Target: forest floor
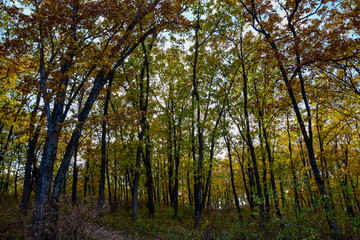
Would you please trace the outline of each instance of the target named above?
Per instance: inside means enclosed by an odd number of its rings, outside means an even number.
[[[239,239],[259,240],[276,239],[330,239],[330,231],[323,211],[304,209],[299,213],[295,214],[291,208],[283,212],[283,218],[277,218],[272,210],[268,219],[261,222],[256,212],[251,213],[247,208],[242,208],[242,221],[235,210],[232,206],[222,209],[204,209],[201,225],[194,230],[193,209],[189,207],[180,207],[177,218],[173,218],[173,209],[169,206],[157,205],[155,217],[149,217],[145,204],[140,204],[138,221],[131,221],[131,205],[123,204],[113,211],[107,209],[101,220],[96,216],[95,205],[90,203],[73,206],[68,202],[64,202],[59,215],[59,222],[56,228],[59,239],[100,240],[152,240],[159,239],[163,240],[190,239],[194,240]],[[31,226],[31,212],[25,218],[19,213],[18,204],[14,201],[4,201],[0,198],[0,239],[28,239]],[[336,218],[340,231],[340,239],[360,240],[360,216],[350,217],[343,213],[339,213]]]
[[[126,236],[121,232],[120,231],[109,228],[108,227],[97,224],[89,223],[89,231],[92,231],[91,236],[92,239],[97,240],[104,240],[102,239],[111,240],[128,240],[133,239],[133,238]]]

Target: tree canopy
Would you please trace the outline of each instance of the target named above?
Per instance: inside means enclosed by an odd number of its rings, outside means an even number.
[[[360,51],[360,5],[358,1],[320,0],[225,0],[151,0],[94,1],[82,0],[21,0],[0,2],[0,195],[19,204],[22,218],[31,215],[30,228],[26,235],[32,239],[67,238],[60,230],[66,208],[96,205],[93,211],[99,220],[113,216],[131,219],[133,225],[145,216],[138,215],[146,208],[148,220],[158,218],[163,208],[169,207],[172,218],[181,220],[187,208],[194,212],[189,229],[198,229],[207,224],[207,217],[214,211],[237,215],[232,221],[237,230],[228,238],[253,239],[267,239],[269,226],[274,238],[317,238],[346,239],[359,237],[360,221],[359,155],[360,149]],[[179,238],[227,238],[206,230],[203,236],[179,236]],[[71,194],[71,203],[63,202]]]

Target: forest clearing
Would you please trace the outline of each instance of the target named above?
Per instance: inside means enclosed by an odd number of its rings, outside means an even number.
[[[355,0],[31,0],[3,0],[0,4],[0,239],[26,239],[39,240],[62,239],[326,239],[360,239],[360,2]]]

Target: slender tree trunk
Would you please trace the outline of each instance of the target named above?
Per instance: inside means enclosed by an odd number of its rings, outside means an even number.
[[[308,171],[304,173],[305,176],[305,180],[306,184],[309,194],[310,202],[312,207],[314,208],[318,207],[317,206],[314,199],[314,195],[311,189],[310,181],[311,177],[311,175]],[[305,157],[303,151],[303,149],[302,140],[300,136],[299,138],[300,152],[301,158],[303,165],[304,169],[307,165],[306,164]]]
[[[258,205],[260,209],[260,218],[263,219],[265,218],[265,214],[263,200],[262,190],[261,186],[259,173],[258,169],[256,156],[254,147],[252,141],[252,139],[250,131],[250,127],[249,116],[247,106],[248,102],[247,93],[247,78],[244,64],[242,64],[242,72],[244,84],[243,88],[244,102],[244,111],[246,127],[246,138],[248,146],[249,146],[250,154],[252,160],[254,173],[255,177],[257,192],[257,197],[259,198],[259,202]]]
[[[341,179],[342,191],[344,197],[344,201],[346,206],[347,213],[349,216],[350,217],[354,217],[355,215],[355,213],[353,209],[353,205],[349,196],[348,175],[348,157],[349,153],[348,147],[350,144],[350,142],[347,142],[349,143],[345,146],[344,157],[345,171],[345,176]]]
[[[273,41],[270,45],[271,45],[275,52],[278,63],[281,73],[292,103],[303,137],[307,147],[310,164],[312,171],[320,193],[324,209],[325,209],[326,215],[330,229],[331,229],[333,238],[335,239],[339,239],[339,231],[334,217],[334,213],[331,206],[329,198],[326,191],[324,182],[321,176],[316,162],[314,149],[313,146],[313,141],[311,115],[310,105],[309,105],[305,89],[305,82],[302,76],[301,59],[298,46],[295,51],[297,63],[299,67],[298,76],[300,81],[302,98],[306,109],[308,125],[308,132],[306,129],[303,118],[300,111],[295,95],[293,91],[291,83],[289,79],[286,71],[281,59],[279,51],[277,47]],[[295,31],[295,27],[289,22],[289,26],[293,34],[295,40],[295,44],[297,44],[297,35]],[[270,39],[270,34],[265,38]]]
[[[305,89],[305,82],[302,75],[302,71],[303,62],[299,52],[301,48],[299,45],[299,41],[293,19],[297,12],[300,2],[296,2],[293,13],[287,19],[287,25],[292,34],[295,47],[295,54],[296,61],[295,66],[297,66],[294,75],[299,77],[302,99],[306,109],[306,118],[308,126],[308,130],[306,130],[305,122],[298,105],[292,85],[292,78],[289,78],[288,74],[289,74],[283,61],[283,56],[278,48],[277,43],[274,39],[274,36],[265,29],[259,18],[257,8],[254,1],[251,2],[251,11],[242,0],[241,4],[246,7],[247,12],[252,16],[254,23],[253,25],[256,30],[263,35],[274,52],[278,67],[281,73],[281,75],[286,87],[302,134],[306,144],[311,168],[320,193],[324,209],[325,209],[327,220],[334,239],[339,239],[339,231],[335,220],[333,211],[326,191],[325,186],[316,162],[314,148],[313,149],[312,120],[311,112]],[[259,27],[255,28],[255,21]]]
[[[268,134],[266,131],[264,124],[265,123],[261,123],[264,125],[262,127],[265,144],[267,154],[270,167],[270,178],[271,182],[272,190],[275,206],[277,216],[280,218],[282,217],[279,205],[278,199],[276,186],[274,173],[273,172],[273,161],[270,147],[269,143]]]
[[[23,214],[26,215],[29,207],[29,204],[31,193],[33,187],[32,174],[31,176],[32,169],[31,165],[35,165],[36,160],[36,156],[35,151],[36,151],[36,147],[40,133],[40,124],[35,128],[35,118],[37,114],[40,101],[41,97],[40,92],[37,96],[37,98],[35,106],[30,116],[30,130],[31,132],[35,131],[29,137],[27,153],[27,158],[25,166],[24,184],[23,188],[23,192],[21,201],[20,208]],[[46,115],[42,114],[40,120],[41,121],[45,116]]]
[[[98,202],[97,209],[99,218],[103,215],[103,207],[105,200],[105,174],[108,158],[107,160],[106,141],[107,128],[106,125],[106,120],[104,119],[101,125],[102,125],[101,146],[101,161],[100,178],[99,193],[98,198]],[[106,95],[103,112],[103,117],[105,118],[108,115],[108,106],[110,101],[111,91],[112,79],[111,79],[108,86],[107,90]]]
[[[263,173],[262,178],[262,182],[264,191],[265,203],[265,218],[267,219],[269,218],[270,208],[270,203],[268,187],[267,178],[267,171],[266,158],[263,143],[263,137],[261,133],[262,125],[261,121],[260,119],[258,123],[259,127],[259,134],[260,146],[262,165]]]
[[[290,163],[292,175],[292,180],[294,191],[295,208],[295,212],[296,214],[300,212],[300,203],[298,193],[298,184],[295,169],[294,162],[292,154],[292,147],[290,129],[290,125],[289,121],[288,114],[286,115],[287,119],[287,127],[288,141],[289,141],[288,145],[289,151]]]
[[[116,210],[118,205],[118,194],[117,190],[118,186],[117,187],[118,182],[118,178],[117,163],[117,156],[118,158],[116,150],[114,147],[114,210]],[[121,182],[120,184],[120,193],[121,191]]]
[[[245,171],[244,169],[245,155],[245,144],[243,141],[242,148],[242,152],[241,157],[239,153],[239,152],[236,147],[234,142],[232,142],[237,155],[238,161],[240,165],[242,174],[242,177],[244,185],[246,196],[247,199],[251,210],[253,210],[253,204],[249,188],[248,188]]]
[[[85,168],[84,186],[84,202],[86,202],[87,195],[88,183],[90,187],[89,180],[89,159],[86,159]]]
[[[141,146],[139,145],[137,150],[136,159],[136,167],[134,179],[133,183],[132,194],[132,220],[135,221],[137,220],[138,216],[138,189],[140,173],[141,154]]]
[[[73,170],[73,174],[72,191],[72,204],[75,205],[77,200],[77,187],[78,175],[77,158],[78,148],[75,149],[74,157]]]
[[[203,148],[203,134],[201,124],[201,119],[200,98],[198,90],[198,83],[197,74],[198,68],[197,64],[199,56],[200,43],[199,39],[200,19],[200,1],[197,7],[197,16],[195,32],[195,46],[194,59],[192,73],[192,81],[193,85],[192,96],[192,151],[194,163],[196,165],[196,169],[194,173],[194,203],[195,209],[194,216],[195,214],[194,225],[195,229],[199,225],[201,217],[201,206],[202,198],[201,200],[202,192],[202,185],[201,178],[202,180]],[[195,130],[197,132],[198,148],[197,155],[196,157],[195,144]],[[196,113],[196,121],[195,118],[195,111]],[[195,160],[197,156],[197,161]]]
[[[145,164],[147,181],[146,183],[147,187],[148,201],[147,205],[149,212],[149,216],[153,217],[155,214],[154,195],[153,179],[152,174],[152,170],[150,154],[150,137],[148,133],[147,134],[147,141],[145,147],[144,166]],[[147,132],[149,131],[149,127],[147,124]]]
[[[111,185],[110,182],[109,165],[109,157],[107,153],[106,171],[107,182],[108,190],[108,201],[110,208],[113,212],[114,208],[114,206],[112,200],[113,200],[112,195]],[[108,147],[109,149],[109,146]]]
[[[187,181],[188,193],[188,197],[189,205],[192,206],[192,199],[191,186],[189,174],[189,171],[187,171]]]
[[[283,182],[281,178],[280,183],[280,188],[281,196],[282,204],[282,208],[285,208],[286,202],[284,191],[283,186]]]
[[[5,195],[8,191],[10,179],[10,175],[12,167],[11,166],[13,162],[14,161],[10,161],[7,171],[6,180],[5,178],[4,185],[2,191],[2,195]],[[1,192],[1,188],[0,190]]]
[[[67,111],[64,110],[65,91],[62,91],[57,94],[56,101],[53,107],[53,111],[50,113],[50,104],[48,101],[45,84],[44,54],[41,47],[40,50],[42,58],[40,66],[42,89],[44,93],[45,106],[48,123],[47,137],[44,147],[43,156],[39,170],[39,178],[35,195],[35,205],[33,222],[34,226],[32,233],[32,239],[39,238],[40,228],[40,224],[47,222],[52,222],[56,224],[58,209],[57,205],[63,187],[65,183],[65,177],[70,165],[71,159],[82,132],[83,127],[93,105],[102,88],[114,75],[117,68],[121,65],[140,43],[146,39],[146,37],[154,32],[156,28],[152,28],[144,33],[141,38],[125,51],[120,59],[116,63],[114,68],[107,72],[104,70],[100,70],[93,81],[93,85],[83,108],[78,118],[78,123],[67,146],[58,171],[54,181],[52,195],[50,199],[50,191],[53,175],[54,166],[58,145],[59,135],[61,128],[61,124],[66,117]],[[42,230],[41,234],[43,239],[53,238],[52,230],[46,232]],[[137,18],[126,31],[132,31],[139,21]],[[51,210],[52,214],[45,214],[48,205],[51,198]],[[65,89],[69,80],[66,78],[62,83]],[[44,221],[45,217],[51,215],[56,216],[49,219]],[[71,64],[66,63],[66,71],[70,68]],[[65,71],[63,76],[66,76]],[[154,7],[158,4],[156,3]]]
[[[16,147],[18,148],[18,163],[15,174],[14,183],[14,193],[15,201],[18,202],[18,194],[17,196],[18,188],[17,190],[18,182],[18,177],[21,161],[20,162],[21,158],[20,151],[20,146]]]
[[[78,143],[76,147],[75,145],[74,157],[73,170],[73,174],[72,191],[72,204],[75,205],[77,200],[77,191],[78,173],[77,159],[78,149]],[[84,92],[83,90],[79,98],[78,107],[78,111],[80,112],[82,106],[82,102],[84,94]]]
[[[228,152],[229,162],[230,170],[231,184],[234,198],[236,207],[237,209],[239,219],[242,219],[241,211],[239,201],[236,190],[235,185],[233,170],[232,164],[232,160],[231,147],[229,137],[228,138],[225,134],[224,139],[225,140]]]
[[[210,182],[209,188],[208,197],[207,204],[207,208],[210,209],[212,208],[211,201],[211,188],[212,184]]]
[[[0,150],[0,163],[2,163],[4,159],[4,157],[8,149],[8,147],[11,141],[13,134],[14,126],[21,110],[23,108],[21,107],[20,107],[15,114],[15,116],[13,122],[10,127],[9,132],[8,132],[4,147],[3,146]]]
[[[178,141],[176,131],[175,123],[175,119],[173,119],[173,128],[174,146],[175,152],[174,156],[175,166],[175,177],[174,196],[174,218],[178,217],[177,216],[178,210],[178,201],[179,181],[179,172],[180,156],[180,152],[181,132],[181,121],[179,124],[179,129],[178,127],[179,135],[179,143]]]
[[[170,202],[172,207],[174,207],[174,203],[173,184],[173,172],[174,168],[173,155],[173,136],[172,138],[173,132],[173,126],[170,120],[171,117],[169,115],[168,126],[168,138],[167,136],[168,142],[168,185],[168,192],[170,196]]]

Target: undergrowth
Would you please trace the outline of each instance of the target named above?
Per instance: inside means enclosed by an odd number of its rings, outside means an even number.
[[[173,218],[173,207],[157,205],[155,217],[148,217],[147,210],[144,204],[140,204],[139,217],[135,223],[131,219],[131,205],[119,206],[116,211],[111,212],[107,209],[102,219],[97,218],[95,204],[78,204],[73,207],[69,200],[66,198],[61,201],[59,220],[56,230],[58,239],[73,239],[86,240],[97,239],[97,235],[93,234],[97,227],[101,226],[120,233],[128,239],[137,239],[141,240],[152,239],[176,240],[181,239],[207,240],[228,239],[254,239],[258,240],[265,239],[300,239],[304,240],[319,239],[330,239],[330,234],[326,218],[321,211],[303,210],[297,214],[291,211],[283,213],[283,218],[276,218],[275,213],[270,213],[268,220],[260,221],[258,216],[250,213],[247,209],[242,209],[242,220],[240,220],[234,207],[220,210],[204,210],[201,225],[194,230],[193,209],[188,207],[180,207],[177,218]],[[9,198],[2,198],[0,202],[0,240],[29,239],[31,224],[31,210],[26,217],[22,216],[15,201]],[[337,218],[341,239],[347,239],[360,240],[360,217],[348,217],[347,215],[338,213]]]
[[[264,221],[259,221],[258,216],[252,216],[250,212],[246,210],[242,212],[242,220],[239,219],[236,209],[230,208],[219,210],[205,210],[201,224],[198,228],[194,229],[193,209],[186,207],[179,208],[178,218],[173,218],[173,209],[170,207],[158,206],[155,217],[149,218],[147,214],[147,210],[145,206],[139,210],[139,219],[135,222],[131,221],[131,209],[120,208],[116,211],[108,214],[104,217],[103,221],[109,228],[116,229],[120,231],[131,239],[162,239],[166,240],[187,239],[210,240],[225,239],[277,239],[281,240],[292,239],[300,239],[304,240],[319,239],[330,239],[330,233],[325,215],[320,212],[309,210],[304,210],[296,215],[293,212],[285,213],[282,218],[276,218],[275,214],[270,213],[271,217]],[[344,215],[338,215],[337,219],[340,230],[341,239],[352,239],[356,240],[360,239],[360,234],[359,230],[360,222],[360,217],[351,218]]]

